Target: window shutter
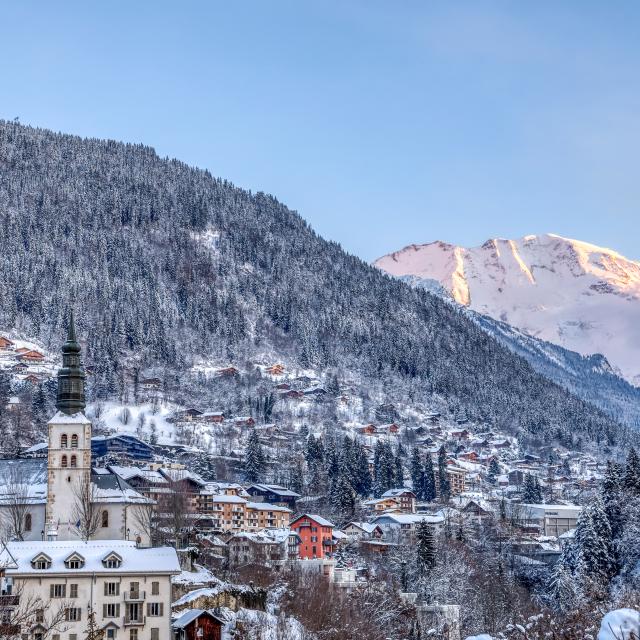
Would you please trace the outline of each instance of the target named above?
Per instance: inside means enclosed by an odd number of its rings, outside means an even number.
[[[82,610],[81,608],[77,608],[77,619],[79,622],[82,618]]]
[[[103,618],[106,618],[107,616],[107,605],[105,604],[103,604]],[[105,587],[106,589],[106,584]]]
[[[52,583],[50,586],[50,598],[53,598],[54,596],[54,586]]]
[[[108,584],[106,581],[104,584],[104,595],[107,596],[108,594]]]
[[[161,602],[159,605],[159,615],[162,616],[164,615],[163,610],[164,603]]]
[[[151,603],[147,603],[147,616],[151,616]]]
[[[119,617],[120,615],[120,603],[116,604],[116,617]]]
[[[63,584],[62,587],[62,597],[66,597],[66,584]]]
[[[118,583],[120,582],[116,583],[116,595],[119,595],[120,593],[120,583]]]

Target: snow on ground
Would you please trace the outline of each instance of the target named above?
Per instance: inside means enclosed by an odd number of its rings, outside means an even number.
[[[482,634],[480,635],[467,637],[466,640],[493,640],[492,636],[491,636],[487,634]]]
[[[110,432],[132,435],[138,437],[142,435],[143,439],[148,440],[152,432],[152,425],[155,424],[158,444],[170,444],[176,441],[176,425],[167,422],[167,418],[176,410],[177,406],[168,403],[155,406],[150,404],[125,404],[114,402],[101,402],[88,405],[86,415],[93,421],[94,427],[99,426]],[[144,421],[140,428],[141,415]],[[125,418],[127,410],[129,415]]]
[[[183,585],[195,584],[220,583],[219,579],[215,577],[211,571],[196,564],[198,570],[193,572],[189,571],[182,571],[179,575],[172,577],[172,583]],[[196,591],[205,591],[208,589],[200,589]],[[196,593],[195,591],[190,593],[192,594]],[[175,602],[174,606],[179,603]]]
[[[611,611],[606,614],[602,621],[600,631],[596,640],[635,640],[640,637],[640,612],[628,608]]]

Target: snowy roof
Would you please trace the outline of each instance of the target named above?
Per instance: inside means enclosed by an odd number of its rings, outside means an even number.
[[[330,527],[336,527],[333,523],[326,519],[321,516],[314,514],[305,514],[307,513],[301,515],[293,521],[296,522],[305,517],[312,520],[321,526]]]
[[[253,484],[248,487],[248,490],[255,486],[258,490],[271,492],[277,494],[281,496],[294,497],[300,497],[300,494],[297,493],[279,485],[261,484]]]
[[[127,481],[133,478],[142,478],[149,482],[161,484],[166,484],[166,479],[158,471],[130,466],[109,465],[108,469],[115,474]]]
[[[247,502],[246,507],[248,508],[260,510],[265,510],[291,513],[292,511],[288,508],[268,503],[260,502]]]
[[[24,450],[23,449],[23,453],[33,453],[44,450],[48,448],[48,442],[44,441],[46,442],[41,442],[34,445]]]
[[[373,524],[390,520],[400,524],[416,524],[420,522],[425,522],[431,524],[439,524],[445,521],[441,515],[415,514],[384,514],[374,519]]]
[[[8,562],[7,575],[14,575],[51,573],[80,574],[104,573],[109,574],[137,573],[170,574],[178,575],[180,568],[176,551],[171,547],[139,548],[134,541],[112,540],[114,541],[44,541],[8,542],[0,554],[0,566]],[[79,569],[68,569],[63,562],[74,552],[80,554],[84,559],[84,566]],[[44,553],[51,559],[51,567],[46,570],[33,568],[31,562],[33,558]],[[102,559],[114,552],[123,559],[119,568],[106,568]]]
[[[225,621],[210,611],[201,609],[191,609],[172,622],[172,628],[183,628],[185,627],[199,617],[204,614],[213,617],[222,625]]]
[[[382,494],[382,498],[402,496],[404,494],[409,493],[413,493],[412,489],[404,488],[397,489],[391,489]]]
[[[78,412],[72,415],[68,415],[59,411],[48,421],[48,424],[56,424],[63,425],[80,424],[84,425],[91,424],[91,422],[82,412]]]
[[[370,534],[377,528],[377,525],[373,523],[361,522],[352,522],[346,527],[352,526],[358,528],[367,533]]]

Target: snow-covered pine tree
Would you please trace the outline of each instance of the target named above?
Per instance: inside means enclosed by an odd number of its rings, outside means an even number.
[[[418,499],[423,499],[423,494],[424,486],[423,488],[424,467],[418,447],[413,447],[410,465],[410,474],[414,492]]]
[[[444,502],[448,502],[451,492],[450,482],[448,477],[447,468],[448,468],[446,451],[443,444],[438,451],[438,476],[440,500]]]
[[[435,472],[433,465],[433,461],[430,453],[427,453],[425,458],[422,487],[422,499],[428,502],[432,502],[436,499],[437,491],[436,493]]]
[[[419,569],[422,574],[427,574],[434,568],[436,561],[436,545],[434,532],[432,526],[424,521],[420,521],[416,527],[416,558]]]
[[[631,447],[630,451],[627,457],[624,474],[623,485],[626,491],[633,495],[640,496],[640,458],[635,448],[636,447]]]
[[[264,453],[260,444],[257,431],[252,429],[249,436],[245,454],[243,467],[245,480],[249,482],[257,482],[264,479],[264,475],[266,470],[266,461]]]

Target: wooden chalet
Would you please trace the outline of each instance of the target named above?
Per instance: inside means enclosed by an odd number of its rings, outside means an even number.
[[[194,609],[190,609],[172,623],[173,640],[221,640],[222,636],[222,631],[225,621],[210,610]]]
[[[19,357],[22,361],[37,362],[41,362],[45,360],[45,356],[41,353],[35,350],[30,350],[29,349],[20,352]]]
[[[0,350],[11,351],[9,350],[14,350],[15,346],[15,344],[9,339],[3,336],[0,336]]]

